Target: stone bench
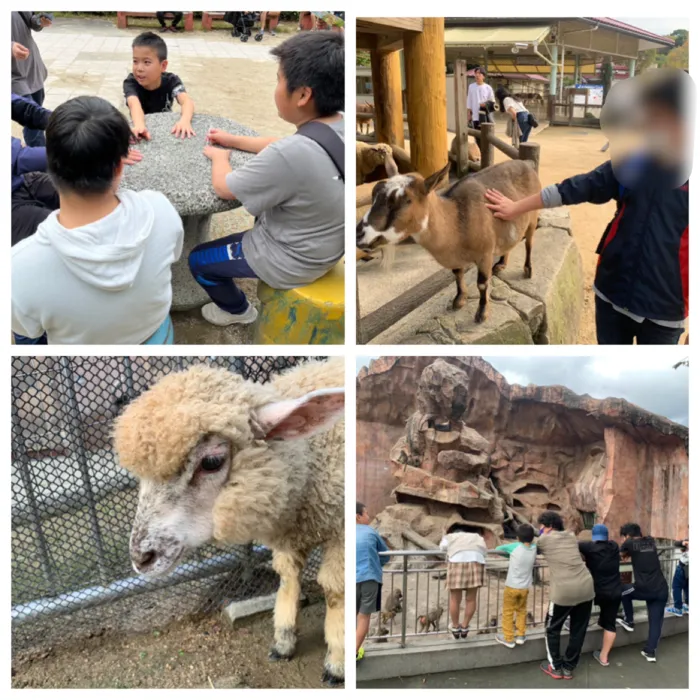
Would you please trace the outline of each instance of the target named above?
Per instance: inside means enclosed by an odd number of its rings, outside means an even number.
[[[213,20],[223,20],[225,13],[223,12],[202,12],[202,18],[201,23],[203,31],[212,31],[213,27]]]
[[[344,343],[344,261],[342,260],[325,275],[311,284],[289,290],[275,290],[260,280],[257,291],[261,306],[254,330],[254,344],[324,345]]]
[[[122,29],[126,29],[128,26],[128,17],[135,17],[156,18],[156,12],[117,12],[117,28]],[[194,12],[183,12],[184,17],[183,18],[185,31],[194,31]],[[170,15],[169,11],[166,16]]]

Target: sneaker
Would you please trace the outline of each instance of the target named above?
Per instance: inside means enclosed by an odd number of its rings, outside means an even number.
[[[497,634],[495,637],[495,641],[510,649],[512,649],[516,647],[515,642],[510,642],[505,639],[502,635]]]
[[[360,647],[356,654],[356,662],[358,662],[362,660],[364,656],[365,652],[364,648]]]
[[[548,661],[543,661],[540,666],[541,670],[551,677],[555,679],[562,679],[563,677],[562,672],[559,670],[554,668],[550,665]]]
[[[238,314],[232,314],[225,311],[212,302],[202,307],[201,312],[203,317],[211,324],[224,327],[235,324],[251,324],[257,319],[258,315],[257,309],[250,303],[245,312]]]
[[[641,655],[645,657],[649,662],[656,662],[656,659],[655,652],[650,653],[643,650],[642,649],[641,654]]]
[[[165,26],[164,26],[159,29],[160,33],[164,33],[169,31],[169,27]]]
[[[689,606],[686,604],[684,604],[683,607],[683,613],[687,615],[688,613],[689,615]]]
[[[571,624],[570,618],[567,618],[564,623],[563,626],[563,627],[565,630],[570,632]]]
[[[672,606],[665,608],[665,612],[678,617],[682,617],[684,613],[683,614],[683,609],[680,609],[673,606]]]
[[[469,630],[468,628],[464,627],[460,627],[460,632],[462,640],[463,639],[467,638]]]
[[[567,668],[563,668],[562,672],[564,680],[573,680],[573,672],[572,670]]]
[[[459,625],[455,627],[450,624],[448,626],[448,632],[452,634],[455,639],[460,639],[462,630],[460,625],[459,627]]]
[[[515,644],[518,645],[524,645],[527,639],[526,636],[516,636],[515,639]]]
[[[597,650],[593,652],[593,658],[602,666],[606,667],[610,665],[608,661],[604,662],[601,657],[601,652]]]
[[[619,617],[616,619],[616,623],[621,626],[627,631],[630,632],[634,631],[634,622],[629,622],[623,617]]]

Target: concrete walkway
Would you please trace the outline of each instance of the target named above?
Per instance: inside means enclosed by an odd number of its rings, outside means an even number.
[[[647,662],[640,654],[643,644],[636,644],[612,650],[610,667],[601,667],[588,653],[582,657],[572,681],[557,681],[546,676],[539,668],[538,663],[526,663],[465,671],[455,671],[429,675],[362,682],[357,683],[357,688],[433,688],[437,689],[458,688],[534,688],[553,688],[557,687],[598,689],[649,688],[688,688],[688,632],[665,638],[661,641],[656,663]]]

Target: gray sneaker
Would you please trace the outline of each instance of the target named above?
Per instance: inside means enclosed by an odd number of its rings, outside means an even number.
[[[205,320],[214,325],[223,327],[235,324],[247,325],[252,323],[257,319],[258,315],[257,309],[251,304],[249,304],[247,310],[240,314],[232,314],[225,311],[212,302],[202,307],[201,312]]]
[[[518,645],[524,645],[528,637],[524,636],[516,636],[515,639],[515,644]]]
[[[510,649],[514,649],[516,645],[515,642],[510,642],[505,639],[502,635],[497,634],[494,639],[500,644]]]

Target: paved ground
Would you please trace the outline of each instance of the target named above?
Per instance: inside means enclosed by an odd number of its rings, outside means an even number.
[[[293,133],[294,127],[279,118],[274,102],[277,65],[269,50],[292,35],[281,26],[277,37],[266,36],[262,42],[243,42],[232,38],[229,31],[167,33],[163,35],[168,45],[169,59],[168,69],[181,77],[195,104],[196,112],[225,116],[254,129],[261,135],[284,136]],[[112,20],[58,17],[52,26],[34,35],[48,70],[45,107],[52,108],[73,97],[81,95],[98,95],[128,114],[123,98],[122,84],[131,69],[131,41],[144,27],[117,28]],[[198,309],[189,312],[173,313],[177,344],[243,344],[252,342],[251,327],[221,329],[205,323]],[[241,207],[235,211],[214,215],[210,237],[215,238],[250,229],[254,219]],[[256,281],[244,280],[240,286],[252,301],[256,301]],[[21,127],[12,123],[12,134],[21,138]]]
[[[433,688],[437,689],[458,688],[547,688],[553,688],[560,684],[567,688],[612,689],[635,688],[688,688],[688,633],[665,638],[661,641],[657,663],[649,663],[640,654],[642,645],[630,645],[611,652],[611,666],[603,668],[588,654],[582,658],[572,681],[557,681],[546,676],[535,663],[521,664],[461,672],[449,672],[437,674],[357,683],[357,688]]]

